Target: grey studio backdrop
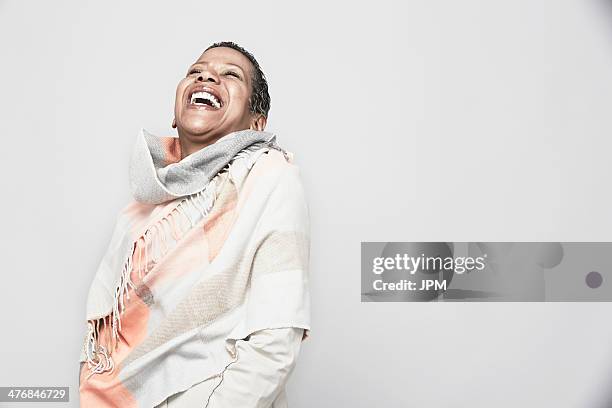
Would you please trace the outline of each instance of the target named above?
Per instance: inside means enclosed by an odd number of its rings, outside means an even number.
[[[360,241],[612,241],[611,143],[612,125],[612,3],[603,1],[574,0],[355,2],[219,2],[197,1],[168,2],[0,1],[2,181],[3,191],[0,386],[70,386],[71,402],[53,405],[78,407],[78,363],[88,286],[108,242],[116,213],[128,201],[127,162],[138,128],[170,135],[175,86],[190,64],[212,41],[233,40],[255,53],[269,78],[272,101],[269,127],[300,164],[312,218],[311,279],[313,328],[287,386],[290,407],[608,407],[612,405],[612,303],[360,303]]]

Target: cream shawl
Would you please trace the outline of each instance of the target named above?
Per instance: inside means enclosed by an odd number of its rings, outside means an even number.
[[[298,168],[293,161],[293,155],[278,147],[274,134],[249,130],[231,133],[181,160],[179,138],[154,136],[142,129],[136,140],[130,166],[130,184],[135,198],[118,215],[109,246],[92,281],[87,300],[86,331],[80,358],[80,401],[82,407],[153,407],[171,395],[187,389],[198,382],[221,374],[226,366],[236,359],[235,342],[258,330],[285,327],[305,328],[304,340],[310,331],[310,303],[308,287],[309,239],[309,212]]]

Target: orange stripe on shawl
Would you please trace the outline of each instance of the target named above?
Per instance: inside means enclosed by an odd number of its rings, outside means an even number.
[[[118,378],[120,372],[118,368],[127,355],[145,339],[150,315],[149,308],[131,287],[129,290],[130,298],[124,297],[124,303],[129,304],[121,318],[121,329],[119,333],[120,340],[112,353],[113,362],[115,367],[113,371],[94,375],[87,379],[89,372],[87,364],[83,364],[80,374],[80,407],[114,407],[137,408],[138,404],[134,397]],[[111,328],[109,324],[111,316],[107,316],[99,330],[98,337],[99,344],[108,349],[111,345]],[[138,256],[133,256],[133,268],[131,276],[135,284],[140,285],[141,281],[138,277],[137,271],[142,260]],[[136,205],[132,210],[137,211],[142,209],[149,206]],[[136,245],[142,245],[142,240]]]
[[[119,378],[119,365],[134,348],[143,341],[147,331],[146,327],[149,319],[149,308],[132,290],[129,301],[130,305],[121,319],[122,329],[119,333],[121,340],[117,344],[117,348],[113,350],[113,359],[115,366],[114,371],[93,375],[88,379],[86,378],[89,372],[87,364],[83,364],[80,374],[80,406],[85,408],[90,407],[100,408],[107,407],[138,408],[138,404],[128,389],[124,387]],[[106,346],[110,343],[110,327],[106,324],[99,332],[99,344]]]
[[[206,240],[203,236],[200,228],[195,228],[188,231],[180,240],[180,244],[174,248],[156,264],[149,270],[145,279],[149,287],[159,288],[162,284],[179,279],[183,276],[189,274],[195,269],[209,263],[206,256],[207,250],[207,245]]]

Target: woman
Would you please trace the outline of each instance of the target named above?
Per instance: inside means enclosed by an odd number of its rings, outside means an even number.
[[[111,242],[90,287],[87,303],[87,330],[80,359],[80,401],[82,407],[287,407],[285,384],[294,367],[303,340],[309,335],[310,325],[308,281],[309,239],[309,212],[297,166],[293,162],[293,155],[277,145],[276,136],[264,131],[270,104],[266,80],[254,56],[230,41],[210,45],[177,86],[174,125],[179,137],[157,137],[142,130],[136,141],[130,165],[130,185],[135,199],[119,213]]]

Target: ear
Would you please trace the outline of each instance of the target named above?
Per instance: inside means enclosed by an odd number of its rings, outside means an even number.
[[[176,119],[174,118],[172,122],[172,128],[176,128],[177,127],[176,123]]]
[[[262,131],[264,130],[267,123],[267,118],[260,114],[252,120],[251,124],[250,129],[255,130]]]

